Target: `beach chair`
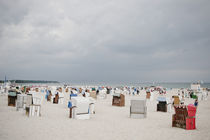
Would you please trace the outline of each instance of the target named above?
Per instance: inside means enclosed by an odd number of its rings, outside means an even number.
[[[69,91],[68,87],[67,89],[66,87],[65,92],[68,93]]]
[[[179,96],[173,96],[174,101],[173,102],[174,107],[175,106],[179,106],[180,105],[180,101]]]
[[[90,97],[93,97],[91,98],[97,99],[96,91],[91,91],[90,93]]]
[[[9,91],[8,92],[8,106],[11,106],[15,107],[16,106],[16,102],[17,96],[16,91],[11,91],[13,90]]]
[[[167,112],[167,102],[166,97],[158,97],[157,100],[158,102],[157,107],[157,111],[166,112]]]
[[[72,105],[69,105],[70,110],[70,114],[69,117],[75,119],[88,119],[90,118],[89,109],[89,99],[84,97],[75,97],[71,99],[70,104]]]
[[[64,93],[62,92],[58,92],[59,96],[58,102],[59,104],[63,104],[64,102]]]
[[[146,100],[131,100],[130,113],[130,117],[133,118],[146,118],[147,114]]]
[[[114,92],[112,103],[113,106],[125,106],[125,96],[123,94],[115,93]]]
[[[41,105],[43,98],[39,93],[34,93],[27,95],[26,111],[26,113],[29,117],[34,116],[41,116]]]
[[[79,96],[76,94],[71,93],[70,96],[70,101],[71,99],[71,98]]]
[[[103,99],[105,99],[107,95],[107,91],[103,89],[104,90],[100,90],[98,96],[98,98]]]
[[[150,93],[150,101],[153,101],[154,99],[154,92],[152,90]]]
[[[89,113],[91,114],[95,114],[95,99],[91,97],[88,97],[89,101]]]
[[[195,120],[196,111],[196,107],[193,106],[195,105],[191,105],[191,104],[187,106],[183,105],[184,106],[174,106],[175,112],[175,114],[173,114],[172,119],[172,127],[176,127],[183,128],[187,130],[191,130],[196,129]]]
[[[57,95],[56,93],[54,99],[53,97],[53,102],[54,104],[58,104],[59,96],[58,92]]]
[[[47,101],[49,101],[50,103],[52,96],[52,95],[51,91],[50,91],[47,97]]]
[[[30,107],[32,104],[32,94],[27,94],[26,99],[26,103],[25,107],[26,111],[26,115],[29,116],[30,108]]]
[[[146,94],[146,99],[150,99],[151,94],[150,91],[147,91]]]
[[[25,109],[25,105],[27,96],[26,94],[17,94],[16,108],[17,111],[21,109]]]
[[[167,112],[171,112],[172,104],[172,99],[168,97],[166,97],[167,107]]]

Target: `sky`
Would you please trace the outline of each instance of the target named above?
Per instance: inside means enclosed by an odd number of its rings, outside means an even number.
[[[77,83],[84,82],[146,82],[194,82],[200,80],[210,83],[210,1],[208,0],[100,0],[16,0],[0,0],[0,79],[4,79],[5,75],[10,79],[41,80],[56,80],[62,82],[73,82]]]

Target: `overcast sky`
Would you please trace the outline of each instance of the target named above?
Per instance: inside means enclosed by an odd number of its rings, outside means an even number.
[[[5,74],[10,79],[59,80],[57,81],[80,82],[150,82],[156,81],[163,82],[188,82],[201,80],[210,82],[210,0],[0,0],[0,79],[4,79]]]

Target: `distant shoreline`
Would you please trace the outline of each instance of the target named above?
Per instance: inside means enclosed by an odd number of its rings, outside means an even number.
[[[53,81],[39,80],[7,80],[7,82],[10,81],[12,83],[60,83],[57,81]],[[0,83],[4,83],[4,80],[0,80]]]

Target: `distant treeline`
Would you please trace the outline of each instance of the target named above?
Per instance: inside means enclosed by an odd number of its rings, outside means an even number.
[[[12,84],[13,83],[60,83],[57,81],[51,81],[37,80],[9,80]],[[0,80],[0,83],[4,83],[4,80]],[[7,81],[8,81],[8,80],[7,80]]]

